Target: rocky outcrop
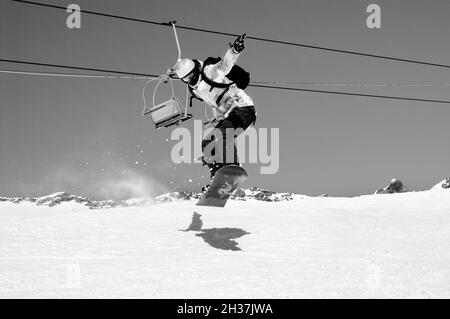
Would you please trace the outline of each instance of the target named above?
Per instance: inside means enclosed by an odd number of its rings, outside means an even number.
[[[449,189],[450,187],[450,177],[447,178],[442,182],[441,187],[445,189]]]
[[[44,206],[53,207],[65,203],[75,203],[86,206],[90,209],[103,209],[119,207],[126,207],[138,205],[139,203],[135,201],[116,201],[110,200],[98,201],[89,199],[84,197],[78,196],[73,195],[66,192],[59,192],[47,196],[36,198],[30,198],[22,197],[14,198],[0,197],[0,202],[9,202],[17,204],[25,202],[33,203],[39,206]]]
[[[202,194],[203,193],[197,192],[191,192],[183,191],[181,192],[173,192],[161,195],[156,197],[155,200],[156,202],[161,203],[170,202],[180,200],[188,200],[195,199],[197,200],[201,198]]]
[[[431,190],[443,190],[450,189],[450,177],[449,177],[447,178],[446,178],[431,188]]]
[[[184,191],[182,192],[173,192],[162,195],[155,198],[146,198],[132,199],[121,201],[107,200],[99,201],[80,196],[73,195],[66,192],[59,192],[46,196],[35,198],[20,197],[14,198],[0,197],[0,202],[9,202],[17,204],[25,202],[32,203],[39,206],[53,207],[65,203],[76,203],[87,207],[90,209],[105,209],[123,207],[138,206],[151,203],[162,203],[183,200],[199,200],[204,194],[200,192],[190,192]],[[241,200],[239,201],[254,200],[272,202],[292,200],[292,193],[279,193],[255,187],[248,189],[239,189],[229,198],[232,200]]]
[[[292,193],[278,193],[260,188],[255,187],[248,189],[239,189],[229,198],[232,200],[238,200],[242,201],[251,200],[256,200],[270,202],[274,202],[292,200]],[[179,200],[197,200],[201,198],[203,194],[200,192],[174,192],[162,195],[155,198],[156,201],[161,203]]]
[[[0,197],[0,202],[11,202],[17,204],[24,202],[35,202],[38,200],[35,198],[17,197],[16,198]]]
[[[387,194],[398,193],[409,192],[409,189],[405,186],[403,184],[399,179],[395,178],[393,179],[392,179],[388,186],[384,187],[386,188],[381,188],[376,191],[375,194]]]
[[[232,199],[242,198],[247,199],[253,199],[261,201],[273,202],[284,201],[288,201],[293,199],[293,193],[279,193],[271,191],[256,187],[254,187],[247,190],[243,190],[243,192],[238,192],[233,195]]]
[[[92,209],[108,208],[112,208],[120,206],[124,206],[122,202],[116,202],[111,200],[101,201],[90,200],[90,199],[84,197],[72,195],[66,192],[61,192],[37,199],[36,205],[42,205],[52,207],[59,204],[63,203],[72,202],[76,203],[81,204]]]

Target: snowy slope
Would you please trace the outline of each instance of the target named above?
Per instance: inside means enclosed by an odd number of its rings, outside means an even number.
[[[450,190],[436,187],[430,191],[366,196],[352,198],[314,197],[286,194],[268,194],[279,201],[267,201],[255,191],[230,201],[225,208],[195,207],[196,199],[176,200],[184,196],[165,195],[154,201],[142,199],[103,206],[93,206],[66,193],[52,194],[38,204],[39,199],[15,200],[0,198],[0,298],[31,297],[69,298],[73,297],[217,298],[366,298],[370,297],[429,298],[450,298]],[[50,206],[55,197],[68,199]]]

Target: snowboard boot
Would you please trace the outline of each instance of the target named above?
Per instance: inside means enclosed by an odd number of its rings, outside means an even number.
[[[212,182],[217,171],[225,165],[221,163],[212,162],[214,163],[208,163],[204,162],[204,166],[208,166],[208,167],[210,171],[210,183],[205,185],[201,188],[202,190],[202,192],[206,192]]]

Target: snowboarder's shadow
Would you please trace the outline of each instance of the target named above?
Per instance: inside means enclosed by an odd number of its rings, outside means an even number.
[[[241,250],[237,245],[239,244],[235,241],[233,239],[239,238],[250,233],[238,228],[222,228],[202,229],[203,223],[201,219],[201,215],[195,212],[194,212],[190,226],[184,231],[194,231],[201,232],[195,235],[201,237],[202,237],[204,241],[214,248],[225,250],[230,250],[237,251]]]

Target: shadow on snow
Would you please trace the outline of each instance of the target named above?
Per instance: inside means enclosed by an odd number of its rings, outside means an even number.
[[[202,229],[203,223],[201,219],[201,215],[195,212],[194,212],[190,226],[184,231],[192,231],[201,232],[195,235],[201,237],[202,237],[204,241],[213,247],[217,249],[238,251],[241,250],[237,245],[239,244],[234,240],[250,233],[238,228],[222,228]]]

